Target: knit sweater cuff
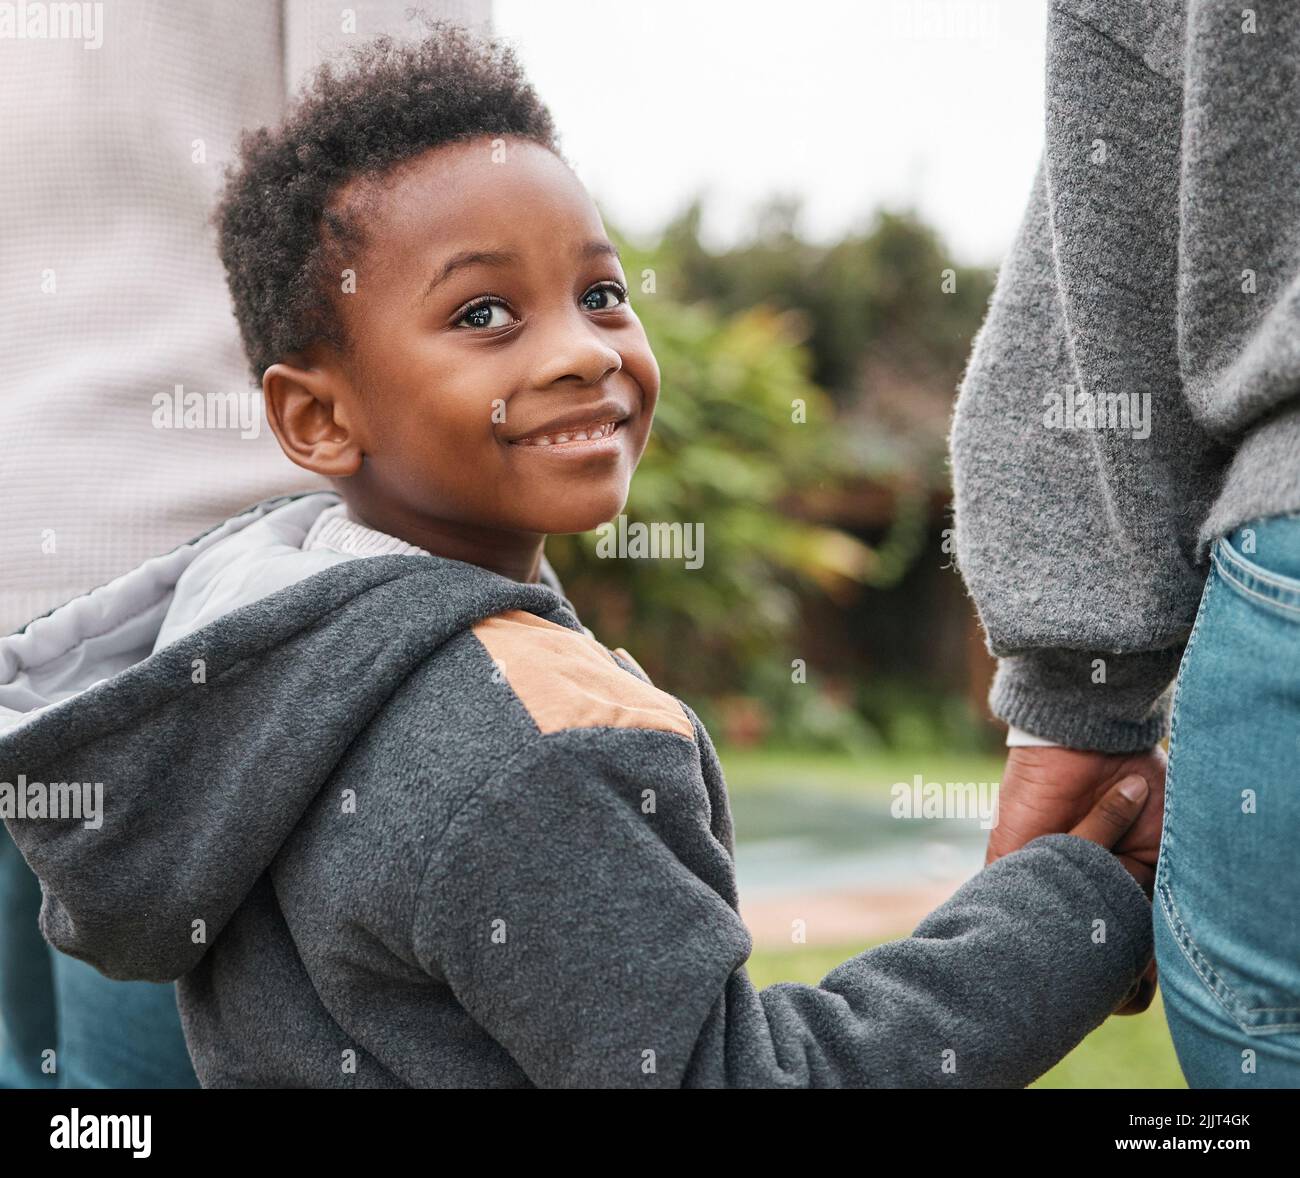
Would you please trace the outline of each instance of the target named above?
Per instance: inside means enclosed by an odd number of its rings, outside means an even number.
[[[1177,670],[1183,648],[1173,647],[1165,650],[1122,654],[1065,650],[1039,650],[1000,659],[989,697],[990,708],[997,717],[1012,726],[1069,747],[1109,753],[1132,752],[1152,747],[1167,734],[1169,705],[1167,689]]]

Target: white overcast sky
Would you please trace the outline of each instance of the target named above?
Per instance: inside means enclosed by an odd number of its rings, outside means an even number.
[[[803,232],[821,241],[863,224],[877,205],[912,204],[939,228],[960,263],[997,263],[1009,244],[1026,199],[1042,141],[1044,0],[603,0],[494,0],[494,31],[514,45],[532,79],[557,119],[564,149],[610,221],[637,240],[651,235],[699,189],[708,197],[704,230],[709,245],[725,245],[749,229],[755,204],[773,192],[804,196]]]

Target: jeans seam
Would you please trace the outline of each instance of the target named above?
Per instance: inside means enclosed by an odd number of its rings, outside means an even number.
[[[1287,1013],[1300,1013],[1300,1007],[1246,1007],[1236,1001],[1234,991],[1214,968],[1199,948],[1186,925],[1178,915],[1167,884],[1161,882],[1160,889],[1162,913],[1183,955],[1206,987],[1241,1030],[1248,1034],[1288,1033],[1300,1028],[1300,1019],[1255,1026],[1244,1023],[1234,1007],[1226,1000],[1225,995],[1232,996],[1236,1005],[1248,1015]]]
[[[1161,834],[1161,853],[1157,866],[1156,888],[1163,914],[1180,948],[1197,974],[1216,999],[1231,1013],[1219,992],[1220,983],[1217,974],[1213,980],[1207,978],[1188,950],[1189,946],[1195,951],[1195,946],[1178,912],[1168,884],[1169,868],[1167,846],[1168,831],[1176,798],[1168,784],[1176,767],[1177,739],[1179,724],[1179,705],[1183,684],[1182,666],[1186,665],[1192,657],[1213,592],[1216,567],[1211,569],[1184,653],[1171,704],[1170,757],[1166,772],[1167,784]]]
[[[1202,600],[1199,607],[1181,660],[1179,673],[1176,677],[1173,697],[1171,702],[1169,743],[1170,749],[1170,763],[1167,767],[1167,778],[1173,766],[1172,761],[1177,733],[1179,712],[1178,705],[1182,690],[1183,677],[1180,669],[1191,659],[1202,626],[1202,622],[1208,611],[1209,600],[1213,593],[1214,569],[1211,569],[1204,588]],[[1164,815],[1162,819],[1161,842],[1163,847],[1172,811],[1172,798],[1166,795]]]
[[[1209,992],[1221,1006],[1230,1019],[1242,1029],[1247,1031],[1221,992],[1226,986],[1206,961],[1204,971],[1198,958],[1203,957],[1181,919],[1177,916],[1173,902],[1166,884],[1159,887],[1161,898],[1161,913],[1182,954]]]

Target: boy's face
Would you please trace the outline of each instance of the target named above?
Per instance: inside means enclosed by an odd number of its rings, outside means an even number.
[[[591,198],[563,161],[539,145],[511,137],[494,155],[492,139],[483,138],[431,150],[393,172],[382,186],[362,179],[344,188],[336,203],[363,196],[366,240],[355,261],[355,292],[336,295],[351,346],[345,353],[313,344],[305,369],[276,364],[268,373],[294,374],[329,406],[330,429],[280,387],[286,409],[272,412],[277,434],[291,457],[331,477],[364,522],[459,559],[473,559],[474,539],[490,548],[510,544],[510,534],[526,534],[537,549],[542,534],[587,531],[619,514],[650,432],[659,386],[658,368],[639,320],[627,302],[625,277]],[[285,435],[317,433],[307,463],[303,441]],[[278,396],[267,379],[268,407]]]

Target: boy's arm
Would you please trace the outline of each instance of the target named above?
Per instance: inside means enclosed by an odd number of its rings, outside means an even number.
[[[413,942],[424,968],[445,979],[464,1007],[539,1086],[713,1087],[1025,1086],[1063,1056],[1125,999],[1151,955],[1150,904],[1117,860],[1099,845],[1067,834],[1044,837],[982,871],[921,923],[912,937],[859,954],[832,970],[817,986],[782,982],[757,991],[743,968],[751,949],[750,934],[724,894],[735,890],[731,858],[712,832],[694,742],[662,731],[586,729],[540,736],[462,806],[428,861],[416,908]]]

